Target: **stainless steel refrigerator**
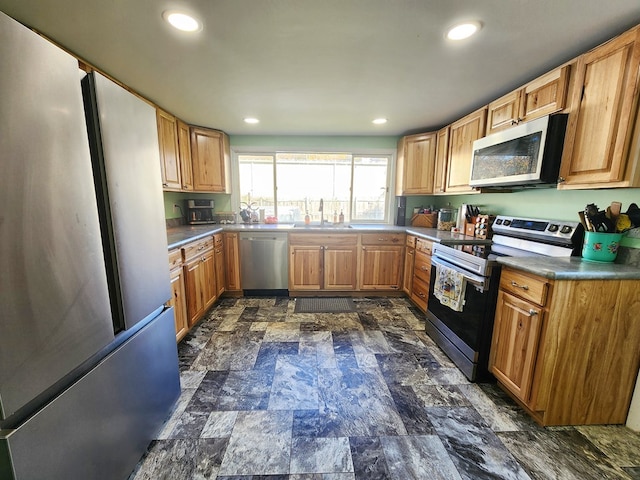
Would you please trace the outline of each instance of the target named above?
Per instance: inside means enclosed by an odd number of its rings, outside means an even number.
[[[76,59],[0,12],[0,273],[0,479],[126,479],[166,418],[180,393],[173,310],[163,305],[171,296],[170,290],[155,108],[101,75],[82,78]]]

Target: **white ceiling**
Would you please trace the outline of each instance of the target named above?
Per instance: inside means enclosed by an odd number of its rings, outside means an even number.
[[[640,0],[179,0],[0,0],[0,10],[42,33],[187,122],[217,128],[234,135],[397,135],[434,129],[445,125],[504,93],[640,22]],[[173,31],[160,17],[164,10],[177,8],[192,12],[202,20],[205,28],[195,35]],[[457,44],[445,41],[444,30],[458,20],[480,20],[485,26],[477,36]],[[253,126],[242,123],[245,116],[257,116],[262,122]],[[387,125],[377,126],[370,122],[377,117],[389,118]]]

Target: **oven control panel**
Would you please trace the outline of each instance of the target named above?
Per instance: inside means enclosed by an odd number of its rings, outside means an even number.
[[[537,219],[497,215],[492,226],[493,232],[525,238],[529,237],[534,238],[545,238],[549,240],[560,240],[569,242],[580,222],[551,220]]]

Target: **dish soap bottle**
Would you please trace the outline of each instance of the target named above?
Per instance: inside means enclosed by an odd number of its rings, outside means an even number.
[[[344,223],[344,215],[342,209],[339,216],[339,222],[340,224]]]
[[[304,220],[305,225],[309,225],[310,223],[310,217],[308,213],[308,211],[305,215]]]
[[[335,225],[338,221],[338,218],[337,211],[334,211],[333,218],[333,222]]]

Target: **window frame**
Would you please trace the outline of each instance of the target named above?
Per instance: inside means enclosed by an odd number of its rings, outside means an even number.
[[[342,148],[338,149],[324,148],[311,149],[307,148],[272,148],[250,147],[243,147],[231,148],[231,177],[233,188],[230,200],[232,211],[237,212],[243,208],[240,200],[239,157],[243,155],[256,156],[271,156],[273,160],[273,183],[274,199],[276,206],[278,201],[276,166],[276,157],[278,153],[291,154],[337,154],[342,153],[351,155],[351,177],[349,197],[350,205],[353,210],[353,183],[354,157],[388,157],[388,169],[386,183],[386,203],[384,207],[384,218],[380,220],[360,219],[350,219],[350,224],[394,224],[396,161],[396,150],[386,149],[354,149]]]

